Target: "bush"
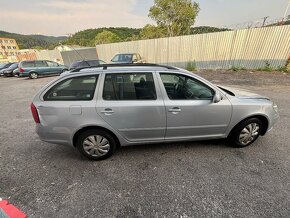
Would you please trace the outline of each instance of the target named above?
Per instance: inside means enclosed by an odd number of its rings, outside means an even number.
[[[196,71],[196,65],[195,61],[191,62],[188,62],[187,65],[186,69],[189,71]]]
[[[233,66],[229,69],[231,70],[237,72],[235,71],[245,70],[247,69],[243,67],[239,67]]]

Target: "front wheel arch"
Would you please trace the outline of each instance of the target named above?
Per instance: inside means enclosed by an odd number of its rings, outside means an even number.
[[[262,137],[264,135],[265,135],[268,129],[269,123],[268,119],[265,116],[261,115],[255,115],[248,117],[242,120],[233,127],[228,135],[228,137],[231,136],[232,133],[236,128],[237,127],[242,123],[249,119],[255,118],[259,119],[262,123],[263,124],[263,128],[261,132]]]

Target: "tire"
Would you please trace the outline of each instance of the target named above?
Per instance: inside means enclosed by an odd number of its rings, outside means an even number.
[[[102,130],[95,129],[93,130],[88,130],[84,132],[79,135],[76,142],[76,146],[80,153],[87,158],[93,160],[103,160],[108,158],[113,155],[114,151],[115,153],[117,143],[113,136],[107,132]]]
[[[235,127],[231,133],[228,139],[229,139],[230,143],[233,147],[237,147],[240,148],[249,146],[251,144],[257,140],[261,133],[263,129],[263,125],[260,119],[256,118],[251,118],[242,122]]]
[[[67,71],[68,71],[68,69],[64,69],[59,73],[61,74]]]
[[[37,79],[38,77],[38,73],[34,72],[30,72],[29,74],[29,78],[32,79]]]

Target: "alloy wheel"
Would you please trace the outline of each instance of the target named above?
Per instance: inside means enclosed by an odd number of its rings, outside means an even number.
[[[91,156],[96,157],[101,157],[105,155],[109,152],[110,148],[110,144],[108,138],[107,140],[104,136],[98,135],[90,135],[92,136],[88,136],[83,142],[83,148],[86,153]]]
[[[243,145],[247,145],[254,141],[259,135],[260,127],[261,126],[257,123],[251,123],[244,127],[240,133],[239,138],[239,142]]]

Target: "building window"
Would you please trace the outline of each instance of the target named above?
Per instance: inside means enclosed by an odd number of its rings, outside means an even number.
[[[1,43],[4,41],[0,40],[0,44]]]
[[[14,43],[14,40],[10,40],[10,43]]]
[[[8,40],[4,40],[5,43],[8,43]]]
[[[11,49],[11,46],[7,46],[7,49]]]
[[[16,49],[16,46],[13,46],[13,49]]]
[[[4,49],[7,48],[5,46],[1,46],[3,50]]]

